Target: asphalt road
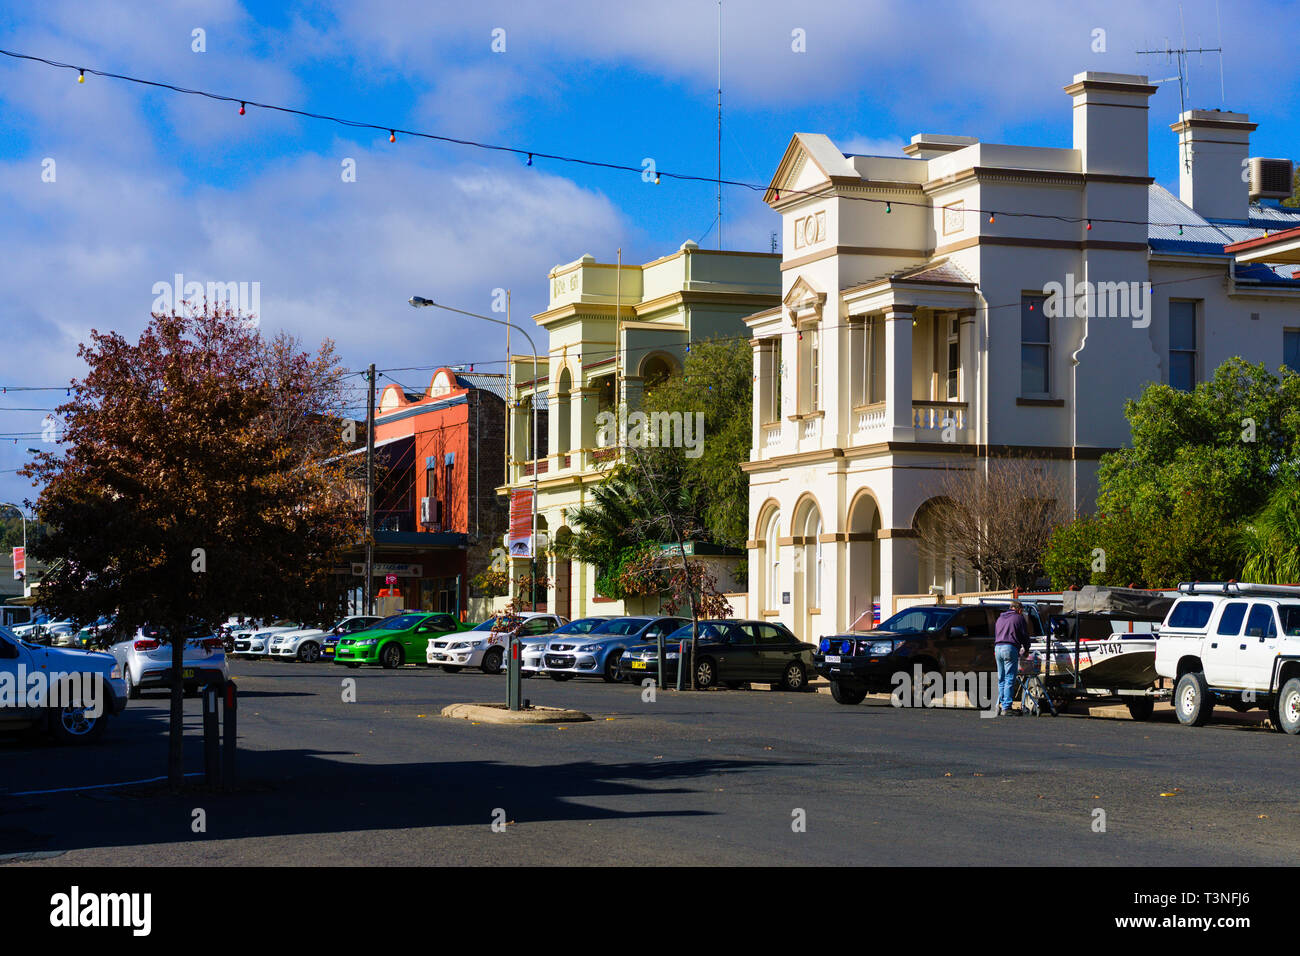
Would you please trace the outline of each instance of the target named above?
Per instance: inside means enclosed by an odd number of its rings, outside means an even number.
[[[96,746],[63,749],[26,737],[0,738],[0,859],[12,865],[493,864],[951,864],[1226,865],[1291,864],[1300,849],[1300,817],[1293,792],[1300,740],[1253,727],[1202,727],[1078,717],[983,719],[971,710],[899,710],[876,702],[845,708],[823,694],[756,691],[662,692],[650,704],[635,687],[530,679],[523,688],[533,703],[578,708],[595,718],[589,723],[523,726],[477,724],[438,716],[447,703],[503,700],[504,677],[407,667],[394,671],[274,662],[236,662],[232,668],[241,688],[239,793],[192,792],[172,797],[159,785],[30,794],[145,779],[165,773],[167,698],[158,695],[133,702]],[[199,701],[188,701],[187,772],[202,770]],[[356,702],[341,700],[344,677],[356,678]],[[207,832],[194,832],[195,810],[203,811]]]

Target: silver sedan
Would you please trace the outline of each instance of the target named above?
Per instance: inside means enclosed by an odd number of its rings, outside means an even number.
[[[121,668],[129,698],[138,698],[142,690],[171,688],[172,649],[159,628],[145,624],[132,637],[114,644],[109,649]],[[214,683],[223,683],[229,679],[229,670],[222,641],[217,635],[203,628],[190,628],[186,634],[182,666],[182,677],[187,695],[197,693],[199,688]]]

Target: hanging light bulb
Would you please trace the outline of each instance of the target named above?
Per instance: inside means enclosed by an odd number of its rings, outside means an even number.
[[[1086,230],[1091,232],[1092,228],[1092,224],[1090,219],[1088,219],[1086,225]]]
[[[389,138],[390,143],[395,143],[396,139],[395,130],[390,130],[390,140]]]
[[[1184,234],[1182,224],[1179,224],[1178,229],[1178,235],[1181,236]]]
[[[529,152],[527,159],[526,165],[530,167],[533,165],[533,154]]]
[[[80,83],[84,83],[85,81],[84,69],[79,70],[79,74],[77,82]]]
[[[996,215],[995,212],[990,212],[988,222],[991,224],[995,223],[996,219],[995,218]]]
[[[241,102],[239,110],[239,115],[245,115],[246,110],[245,107],[245,103]]]
[[[654,181],[656,185],[660,185],[660,176],[658,172],[656,172],[655,179]]]
[[[888,214],[892,213],[892,205],[888,200],[886,203],[886,208],[885,212]]]

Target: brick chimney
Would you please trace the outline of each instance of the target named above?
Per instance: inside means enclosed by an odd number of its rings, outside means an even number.
[[[1247,114],[1212,110],[1188,110],[1170,127],[1179,137],[1180,200],[1207,219],[1244,220],[1249,216],[1249,185],[1244,163],[1249,157],[1250,132],[1257,128],[1257,124],[1251,123]]]
[[[1073,147],[1082,153],[1082,172],[1103,174],[1147,177],[1148,171],[1147,99],[1158,89],[1144,75],[1092,72],[1075,74],[1072,83],[1063,89],[1073,98]]]

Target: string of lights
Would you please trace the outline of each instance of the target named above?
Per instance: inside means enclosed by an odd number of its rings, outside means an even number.
[[[172,83],[62,62],[31,54],[0,48],[0,53],[11,58],[78,72],[78,83],[84,83],[86,74],[219,102],[239,105],[239,115],[244,115],[249,107],[332,123],[351,128],[387,132],[390,144],[396,142],[398,133],[410,137],[526,158],[526,166],[533,167],[535,159],[612,171],[634,173],[639,177],[648,174],[648,167],[548,152],[520,146],[497,144],[405,128],[392,124],[356,120],[237,96],[184,87]],[[1180,236],[1184,229],[1219,229],[1214,224],[1125,218],[1075,216],[1001,208],[995,210],[964,206],[963,211],[988,216],[988,224],[995,224],[998,216],[1081,224],[1090,232],[1096,223],[1177,228]],[[662,178],[743,189],[765,194],[773,188],[775,201],[780,201],[782,190],[769,185],[702,174],[656,169],[653,182],[658,185]],[[934,208],[930,203],[862,196],[845,195],[839,198],[882,205],[886,214],[892,213],[894,205],[930,210]],[[785,196],[821,197],[825,194],[820,190],[799,190],[786,188]]]

